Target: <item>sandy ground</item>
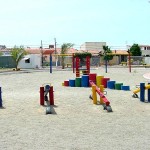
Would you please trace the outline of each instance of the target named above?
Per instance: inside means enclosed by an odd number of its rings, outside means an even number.
[[[10,73],[8,72],[4,73],[0,73],[0,85],[2,88],[2,96],[4,109],[0,109],[0,150],[76,150],[150,150],[150,103],[143,103],[138,99],[132,98],[132,90],[134,90],[136,85],[138,85],[142,82],[148,83],[148,80],[143,78],[143,74],[150,72],[149,68],[133,68],[130,74],[128,68],[108,68],[108,73],[105,73],[105,69],[103,67],[90,71],[98,75],[102,75],[118,82],[123,82],[124,85],[130,85],[131,91],[122,91],[106,89],[107,93],[106,97],[109,99],[113,112],[109,113],[100,105],[94,105],[89,98],[92,88],[62,87],[62,81],[75,78],[75,74],[68,70],[64,71],[56,71],[55,69],[51,75],[48,70],[44,70],[24,72]],[[39,89],[43,84],[47,84],[51,82],[54,87],[55,106],[53,108],[54,114],[45,115],[46,107],[40,106],[39,103]]]

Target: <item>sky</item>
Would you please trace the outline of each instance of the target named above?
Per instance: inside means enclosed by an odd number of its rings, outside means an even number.
[[[147,0],[0,0],[0,45],[5,45],[8,47],[18,46],[22,45],[32,47],[39,47],[42,39],[43,46],[47,46],[50,44],[54,44],[54,38],[56,38],[58,48],[64,43],[73,43],[75,48],[79,49],[81,44],[85,42],[106,42],[108,46],[121,47],[135,43],[140,44],[150,45],[150,2]]]

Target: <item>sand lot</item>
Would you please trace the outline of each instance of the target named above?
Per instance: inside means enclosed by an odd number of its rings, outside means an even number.
[[[54,70],[52,74],[50,74],[48,69],[36,71],[31,70],[27,72],[10,72],[0,73],[0,85],[2,88],[2,96],[4,109],[0,109],[0,150],[150,150],[150,103],[143,103],[138,99],[132,98],[132,90],[142,82],[148,83],[147,79],[143,78],[143,74],[150,72],[150,68],[133,68],[130,74],[128,68],[108,68],[108,73],[105,73],[105,68],[101,67],[90,71],[98,75],[102,75],[118,82],[123,82],[124,85],[130,85],[131,91],[126,91],[106,89],[107,93],[106,97],[109,99],[113,112],[109,113],[100,105],[94,105],[89,98],[91,92],[91,88],[75,87],[62,87],[62,81],[70,79],[74,79],[75,77],[71,70],[60,71]],[[39,89],[42,84],[52,83],[54,90],[55,105],[53,108],[54,114],[45,115],[45,107],[39,105],[39,100],[40,96]]]

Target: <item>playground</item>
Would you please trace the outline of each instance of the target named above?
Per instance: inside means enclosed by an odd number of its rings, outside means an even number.
[[[149,80],[143,77],[143,75],[150,72],[150,68],[132,68],[131,74],[128,67],[108,67],[107,73],[105,73],[105,67],[102,66],[97,68],[91,68],[90,72],[103,76],[119,83],[122,83],[130,86],[130,91],[118,90],[106,88],[103,90],[108,92],[106,96],[109,101],[112,108],[113,112],[108,112],[99,104],[95,105],[89,97],[92,92],[91,87],[68,87],[62,86],[62,82],[69,79],[74,79],[76,76],[69,67],[63,70],[54,68],[52,73],[50,73],[49,68],[38,70],[28,70],[17,72],[8,72],[0,73],[0,83],[3,107],[0,110],[0,132],[1,136],[0,141],[0,149],[5,150],[13,149],[18,150],[48,150],[46,149],[55,150],[131,150],[146,150],[150,149],[150,103],[141,102],[138,98],[132,98],[133,92],[140,83],[145,83],[146,86]],[[52,108],[52,114],[45,114],[46,106],[40,106],[40,87],[43,85],[50,84],[53,86],[54,94],[54,104]],[[145,90],[145,100],[147,100],[147,90]],[[99,97],[97,95],[97,101],[100,101]]]

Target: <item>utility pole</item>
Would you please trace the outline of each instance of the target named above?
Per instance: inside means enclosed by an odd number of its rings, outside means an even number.
[[[56,43],[56,38],[54,38],[55,45],[54,43],[55,47],[55,56],[56,68],[57,66],[57,60],[58,62],[57,58],[58,59],[56,55],[57,54],[56,45],[57,41]]]
[[[42,39],[41,41],[41,48],[40,46],[41,50],[41,66],[43,69],[43,48]]]

